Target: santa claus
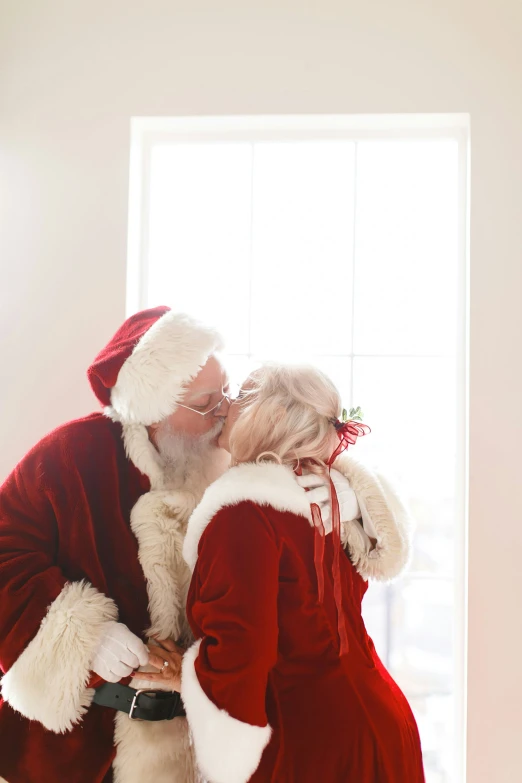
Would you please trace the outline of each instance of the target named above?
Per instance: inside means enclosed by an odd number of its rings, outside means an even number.
[[[229,458],[216,444],[228,408],[227,379],[217,354],[222,345],[219,334],[185,315],[160,307],[140,312],[127,320],[88,369],[90,384],[105,410],[61,426],[36,445],[13,471],[0,490],[0,666],[3,673],[0,707],[0,775],[10,783],[99,783],[109,781],[132,783],[150,778],[157,783],[192,783],[196,777],[180,695],[157,687],[130,679],[133,671],[148,664],[148,640],[154,637],[186,644],[189,640],[184,608],[190,575],[181,553],[188,518],[208,485],[225,470]]]

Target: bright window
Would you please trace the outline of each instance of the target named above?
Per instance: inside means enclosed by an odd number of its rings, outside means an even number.
[[[461,117],[418,117],[232,118],[134,121],[131,166],[129,310],[165,303],[192,313],[217,326],[226,337],[232,378],[240,383],[251,367],[265,359],[303,359],[321,366],[337,383],[347,407],[360,404],[373,433],[358,446],[359,453],[391,470],[402,487],[417,520],[414,559],[406,578],[390,586],[372,585],[365,600],[365,619],[379,652],[410,700],[420,726],[428,783],[459,783],[463,779],[465,603],[465,398],[466,226],[467,130]]]

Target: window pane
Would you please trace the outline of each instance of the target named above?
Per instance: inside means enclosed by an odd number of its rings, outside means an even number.
[[[159,145],[153,148],[151,159],[149,237],[148,241],[149,285],[147,300],[150,304],[167,304],[192,314],[217,327],[225,338],[228,350],[239,353],[248,351],[250,231],[251,213],[251,178],[252,146],[245,143]]]
[[[277,358],[282,352],[290,350],[307,354],[345,354],[351,352],[351,325],[354,165],[354,144],[350,142],[298,142],[294,143],[261,143],[255,145],[254,160],[253,259],[252,298],[252,352]]]
[[[247,355],[229,355],[225,354],[224,359],[224,363],[228,372],[231,383],[241,387],[241,385],[248,377],[251,372],[259,366],[259,361]]]
[[[455,351],[458,260],[457,228],[458,224],[458,144],[452,140],[428,140],[424,141],[371,141],[358,143],[357,178],[354,353],[362,354],[450,354]]]
[[[437,579],[410,578],[393,585],[393,635],[391,643],[391,664],[393,673],[408,695],[420,695],[434,693],[450,693],[453,686],[453,630],[454,586],[451,580]]]
[[[389,641],[390,619],[389,585],[378,582],[372,582],[364,597],[362,607],[364,622],[368,633],[373,641],[378,654],[385,666],[389,666]]]
[[[453,697],[449,695],[428,695],[423,697],[410,697],[409,701],[417,720],[421,736],[424,763],[426,775],[426,783],[456,783],[453,773],[455,768],[454,747],[455,730],[452,707],[453,703]]]
[[[461,529],[464,521],[458,517],[454,498],[431,497],[410,497],[409,502],[412,518],[416,521],[415,542],[413,556],[409,571],[448,577],[453,577],[455,565],[455,531],[457,527]]]
[[[354,358],[354,404],[362,407],[364,419],[372,429],[372,433],[359,441],[357,448],[360,454],[376,455],[382,465],[389,466],[398,477],[409,498],[423,497],[431,501],[441,498],[454,498],[456,459],[456,370],[454,360],[435,358]]]
[[[372,583],[363,603],[363,615],[379,654],[408,696],[420,726],[428,783],[454,783],[454,678],[455,567],[456,530],[463,525],[457,501],[457,389],[458,205],[458,142],[444,139],[341,141],[287,139],[271,143],[254,141],[246,133],[244,142],[167,143],[153,148],[150,174],[148,243],[148,303],[167,303],[202,317],[223,332],[227,342],[227,363],[232,381],[240,384],[261,361],[273,359],[316,364],[330,376],[340,390],[344,406],[360,405],[373,433],[359,441],[354,454],[377,464],[403,488],[417,524],[413,559],[407,580],[391,585]]]

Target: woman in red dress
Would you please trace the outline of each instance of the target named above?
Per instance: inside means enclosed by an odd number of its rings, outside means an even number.
[[[188,617],[196,641],[183,658],[181,689],[201,773],[212,783],[424,783],[420,742],[417,727],[407,700],[384,667],[365,628],[360,608],[369,577],[386,580],[398,575],[408,559],[408,519],[401,504],[382,480],[348,456],[337,456],[365,430],[361,425],[339,422],[341,403],[337,389],[318,370],[276,367],[263,368],[251,377],[230,410],[220,441],[231,453],[233,467],[209,488],[189,522],[183,555],[194,573],[188,597]],[[362,519],[344,519],[333,488],[330,504],[316,505],[300,484],[330,486],[329,467],[335,457],[335,483],[339,494],[355,491]]]

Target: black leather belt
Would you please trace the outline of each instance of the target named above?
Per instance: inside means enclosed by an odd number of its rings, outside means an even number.
[[[130,719],[150,721],[170,720],[176,717],[186,716],[180,694],[176,692],[169,692],[146,689],[135,689],[119,683],[105,683],[95,689],[93,703],[127,713]]]

